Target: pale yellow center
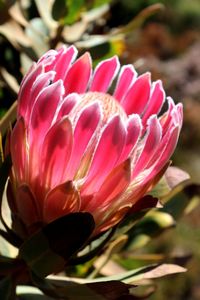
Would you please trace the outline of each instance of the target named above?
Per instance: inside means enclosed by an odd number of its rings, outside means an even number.
[[[81,101],[79,105],[75,109],[73,112],[74,115],[77,115],[79,111],[86,106],[93,103],[97,101],[100,105],[103,113],[103,123],[104,123],[111,117],[116,114],[118,114],[122,117],[123,121],[127,119],[127,116],[123,108],[117,100],[112,96],[108,94],[99,92],[88,92],[86,93],[81,95]]]
[[[94,102],[97,101],[99,102],[102,108],[103,112],[104,121],[106,121],[112,116],[116,114],[119,114],[122,118],[126,118],[126,115],[122,107],[116,99],[112,96],[111,95],[99,92],[89,92],[82,95],[82,105],[84,106],[86,105]]]

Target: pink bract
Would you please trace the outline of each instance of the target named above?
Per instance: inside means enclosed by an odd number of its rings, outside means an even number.
[[[18,98],[18,110],[17,121],[11,135],[11,154],[13,165],[13,170],[11,178],[12,189],[15,195],[15,202],[11,206],[26,227],[31,228],[37,223],[45,224],[71,212],[87,211],[93,215],[96,225],[96,233],[102,232],[118,223],[135,203],[148,192],[160,177],[176,146],[182,123],[182,107],[180,103],[176,105],[170,97],[165,100],[165,94],[161,81],[152,82],[149,73],[138,76],[132,65],[128,65],[121,67],[116,56],[101,62],[93,72],[92,67],[92,61],[90,56],[87,52],[76,60],[77,52],[76,47],[63,47],[57,51],[49,50],[36,64],[35,62],[22,82]],[[168,103],[168,110],[161,115],[160,112],[165,101]]]

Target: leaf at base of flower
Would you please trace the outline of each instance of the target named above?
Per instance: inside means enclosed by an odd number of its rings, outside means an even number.
[[[44,277],[54,272],[57,272],[63,269],[65,265],[69,260],[71,256],[76,254],[78,250],[79,250],[85,245],[94,229],[95,225],[93,218],[89,213],[71,213],[52,222],[45,226],[39,231],[32,236],[24,242],[19,251],[19,256],[26,262],[29,267],[36,275],[40,277]]]

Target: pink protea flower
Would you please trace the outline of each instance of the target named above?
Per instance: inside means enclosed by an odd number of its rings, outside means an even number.
[[[165,94],[161,81],[151,82],[149,73],[138,76],[132,65],[126,65],[121,68],[116,56],[103,61],[92,71],[92,63],[90,55],[86,53],[75,61],[77,50],[72,46],[67,49],[64,45],[59,51],[50,50],[36,63],[31,68],[22,81],[18,99],[18,110],[17,121],[11,135],[11,154],[13,165],[11,183],[15,201],[11,206],[13,211],[28,229],[39,223],[46,224],[68,213],[83,211],[89,212],[93,215],[96,225],[96,233],[104,231],[119,222],[131,207],[152,188],[172,154],[176,146],[182,122],[182,106],[179,102],[176,106],[171,98],[167,98],[168,109],[164,114],[159,115],[165,99]],[[111,90],[111,84],[117,76],[117,80]]]

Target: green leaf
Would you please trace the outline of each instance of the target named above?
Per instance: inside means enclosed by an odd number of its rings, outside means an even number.
[[[50,30],[55,29],[56,29],[57,25],[57,22],[54,20],[53,20],[51,12],[53,3],[51,2],[53,1],[45,0],[41,1],[39,0],[35,0],[36,5],[41,18]]]
[[[2,164],[1,163],[0,170],[0,176],[1,180],[0,185],[0,220],[5,228],[6,230],[7,231],[0,230],[0,235],[6,239],[9,242],[15,246],[19,246],[21,244],[21,240],[7,225],[4,220],[2,216],[2,209],[3,195],[5,187],[10,171],[12,163],[11,162],[11,157],[9,156],[7,156]]]
[[[19,251],[20,258],[24,259],[33,272],[40,277],[44,277],[54,272],[57,272],[63,269],[66,262],[69,262],[70,257],[75,254],[85,245],[94,229],[95,225],[93,217],[88,213],[72,213],[58,219],[47,225],[24,242]]]
[[[179,265],[171,264],[154,264],[142,267],[115,275],[93,279],[87,279],[81,280],[86,286],[100,294],[102,294],[104,298],[102,299],[118,299],[117,294],[120,300],[120,296],[125,295],[131,297],[127,299],[138,299],[136,298],[131,298],[132,293],[129,295],[131,284],[137,283],[138,281],[157,278],[172,274],[185,272],[187,270]],[[48,283],[49,282],[56,287],[61,286],[66,290],[66,295],[71,295],[75,296],[73,289],[75,285],[70,287],[68,279],[59,280],[59,276],[50,276],[58,279],[48,279]],[[79,285],[81,292],[81,288],[85,286],[83,284]],[[70,299],[83,299],[85,298],[69,298]],[[123,283],[129,284],[124,286]],[[77,296],[79,295],[77,292]],[[72,288],[72,290],[69,289]],[[91,298],[86,298],[87,299]]]
[[[160,234],[167,229],[172,227],[175,223],[173,217],[169,214],[165,212],[154,210],[152,211],[151,211],[140,221],[128,231],[129,240],[126,246],[127,247],[132,250],[135,249],[142,247],[149,242],[151,238]]]
[[[111,3],[112,0],[94,0],[92,6],[93,8],[101,6],[107,4]]]
[[[62,19],[62,23],[71,25],[72,24],[79,19],[81,11],[83,11],[85,8],[85,1],[83,0],[75,0],[77,1],[69,0],[55,0],[54,5],[53,3],[52,14],[54,19],[57,20],[61,21]]]
[[[183,215],[194,198],[194,197],[198,197],[200,201],[200,185],[196,184],[192,184],[190,183],[185,186],[185,185],[184,181],[182,184],[180,184],[168,194],[164,200],[167,201],[164,206],[160,211],[162,211],[171,214],[176,221],[179,218]]]
[[[161,199],[166,196],[170,193],[172,189],[179,185],[183,188],[188,184],[190,178],[189,174],[181,169],[174,166],[169,166],[171,167],[168,167],[165,173],[158,183],[156,185],[150,192],[150,195],[157,197],[160,199]]]
[[[118,238],[117,238],[109,244],[105,252],[100,256],[99,256],[95,262],[95,267],[94,271],[90,274],[89,278],[95,278],[97,274],[101,272],[102,268],[106,265],[111,258],[112,255],[120,251],[126,243],[128,239],[128,236],[126,235],[119,235]]]
[[[39,57],[49,49],[49,31],[46,25],[42,19],[40,18],[34,18],[30,20],[27,27],[26,26],[25,32],[31,43],[31,46],[35,53],[36,53],[37,57]]]
[[[151,196],[155,197],[159,197],[159,199],[163,197],[168,194],[171,190],[168,184],[167,185],[167,181],[164,175],[160,180],[153,188],[149,193]]]
[[[43,292],[49,296],[57,298],[58,297],[63,299],[72,300],[80,300],[85,298],[86,299],[104,300],[104,298],[99,295],[95,293],[89,288],[85,285],[80,284],[72,281],[66,280],[67,281],[53,280],[47,280],[41,279],[36,276],[33,273],[33,278],[34,284],[40,288]]]
[[[77,21],[80,16],[81,11],[84,9],[84,0],[75,0],[77,1],[71,0],[67,0],[67,5],[68,11],[67,15],[64,19],[64,23],[67,24],[72,24],[76,21]]]
[[[93,279],[92,282],[102,282],[113,281],[117,280],[122,281],[126,283],[133,283],[140,280],[147,279],[158,278],[167,275],[184,272],[186,271],[186,269],[180,266],[171,264],[155,264],[143,267],[133,270],[119,274],[102,278]]]
[[[130,293],[130,288],[134,287],[119,281],[109,281],[105,280],[96,282],[92,282],[84,284],[78,284],[74,282],[59,280],[48,280],[55,288],[59,295],[65,299],[72,300],[80,300],[84,299],[91,300],[111,300],[124,299],[120,297],[129,297],[128,299],[132,300],[136,299]]]

